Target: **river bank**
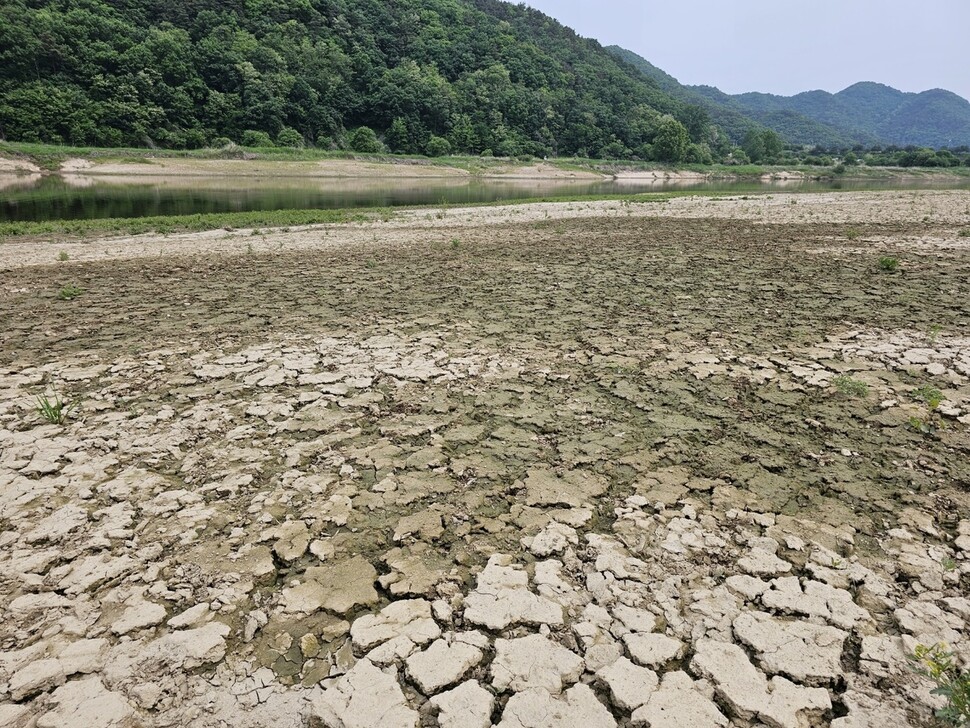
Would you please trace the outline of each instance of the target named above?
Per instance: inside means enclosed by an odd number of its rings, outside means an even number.
[[[142,149],[106,149],[6,143],[0,146],[0,174],[46,174],[145,177],[187,176],[366,178],[411,178],[422,179],[476,176],[485,179],[586,180],[645,180],[649,179],[690,180],[720,179],[757,180],[791,180],[820,179],[836,176],[846,179],[916,180],[945,182],[970,178],[970,168],[936,169],[855,167],[836,172],[831,168],[808,167],[697,165],[669,167],[652,163],[571,158],[542,160],[483,157],[450,157],[436,158],[325,152],[306,149],[246,149],[239,147],[185,151]]]

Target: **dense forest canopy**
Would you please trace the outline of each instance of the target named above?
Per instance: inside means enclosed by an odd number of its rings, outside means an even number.
[[[192,148],[232,141],[256,146],[273,143],[416,153],[474,153],[632,157],[665,161],[711,161],[711,148],[727,144],[702,109],[671,97],[639,72],[537,10],[493,0],[8,0],[0,7],[0,133],[5,139],[106,146],[149,145]]]

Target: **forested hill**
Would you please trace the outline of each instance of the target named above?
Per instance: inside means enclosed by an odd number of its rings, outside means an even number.
[[[705,86],[687,86],[635,53],[617,46],[611,46],[606,49],[614,55],[637,68],[647,77],[652,79],[665,91],[685,103],[695,104],[705,109],[713,123],[725,130],[733,139],[742,139],[750,131],[768,128],[778,133],[787,143],[829,147],[850,147],[858,143],[871,144],[879,142],[875,136],[840,128],[790,109],[746,107],[738,97],[730,96],[713,87]]]
[[[939,89],[918,93],[906,93],[878,83],[860,82],[836,94],[820,91],[809,91],[790,97],[754,92],[731,96],[711,86],[687,86],[635,53],[617,46],[609,46],[608,51],[638,69],[666,92],[685,103],[700,105],[707,111],[712,122],[726,131],[735,139],[742,138],[749,129],[761,126],[774,130],[790,144],[848,147],[858,144],[935,147],[958,147],[970,144],[970,102],[948,91]]]
[[[832,127],[846,134],[887,144],[932,147],[955,147],[970,145],[970,102],[951,92],[937,89],[916,93],[907,93],[878,83],[862,82],[834,94],[823,91],[811,91],[788,97],[757,93],[747,93],[732,97],[745,112],[759,119],[774,113],[795,113]]]
[[[666,93],[653,81],[540,12],[496,0],[5,0],[0,8],[0,136],[9,140],[71,143],[76,145],[194,147],[226,142],[298,144],[439,154],[453,152],[624,157],[680,161],[709,157],[709,145],[721,140],[701,110]]]

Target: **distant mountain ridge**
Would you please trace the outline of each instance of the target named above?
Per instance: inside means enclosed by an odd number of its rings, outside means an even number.
[[[954,93],[939,88],[918,93],[904,92],[883,84],[872,82],[859,82],[835,94],[820,90],[808,91],[790,97],[754,92],[730,95],[710,86],[687,86],[633,52],[612,45],[607,50],[638,69],[670,95],[703,106],[716,124],[728,130],[743,127],[742,118],[775,130],[791,143],[822,146],[883,145],[934,147],[957,147],[970,145],[970,102]]]

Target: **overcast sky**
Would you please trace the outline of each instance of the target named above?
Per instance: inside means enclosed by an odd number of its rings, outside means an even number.
[[[908,92],[943,87],[970,99],[970,0],[526,0],[526,4],[554,17],[583,36],[631,49],[685,84],[711,84],[728,93],[759,91],[788,95],[816,88],[836,92],[858,81],[877,81]]]

